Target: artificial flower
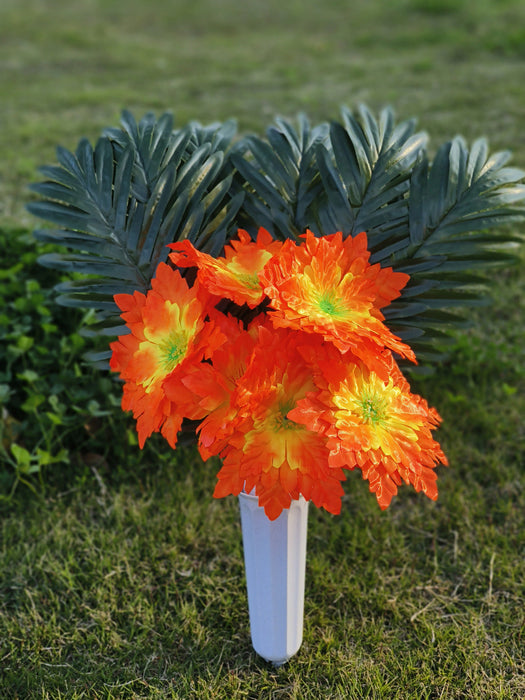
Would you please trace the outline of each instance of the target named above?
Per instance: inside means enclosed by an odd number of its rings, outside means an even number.
[[[382,509],[387,508],[402,482],[413,485],[417,491],[422,491],[433,500],[437,499],[436,475],[434,468],[437,463],[448,464],[447,460],[439,445],[432,437],[431,432],[441,421],[440,416],[423,398],[410,392],[410,388],[390,353],[384,358],[389,364],[389,375],[387,380],[379,376],[356,357],[351,362],[348,356],[340,357],[333,349],[326,348],[317,353],[319,370],[314,376],[318,391],[309,393],[288,416],[327,437],[330,467],[352,469],[358,466]]]
[[[253,309],[262,302],[265,296],[258,277],[259,273],[270,258],[280,250],[282,243],[273,239],[270,233],[260,227],[256,241],[252,240],[248,232],[242,229],[237,230],[238,240],[232,239],[229,245],[225,246],[223,257],[215,258],[196,249],[189,240],[185,240],[168,245],[174,252],[170,254],[170,260],[179,267],[198,267],[197,279],[213,295],[231,300],[238,305],[246,304]]]
[[[198,448],[203,460],[220,453],[226,447],[230,432],[230,427],[237,413],[237,408],[231,400],[235,390],[237,381],[241,378],[246,368],[247,361],[253,349],[257,334],[244,329],[240,320],[218,313],[214,316],[218,328],[228,339],[228,343],[215,350],[212,363],[193,364],[186,369],[184,375],[180,380],[186,390],[190,392],[197,410],[205,415],[197,428],[198,438]],[[175,385],[169,378],[165,383],[165,390],[168,397],[180,402],[181,390],[178,381]]]
[[[160,430],[171,446],[175,446],[178,432],[184,417],[198,419],[203,417],[203,411],[195,410],[186,391],[186,402],[175,402],[166,396],[164,384],[167,379],[176,384],[192,364],[199,364],[203,358],[209,357],[226,339],[214,323],[206,320],[208,314],[207,297],[201,294],[198,283],[190,289],[180,273],[161,262],[152,281],[152,289],[145,295],[139,292],[116,295],[115,300],[122,312],[122,317],[131,332],[111,344],[112,354],[110,366],[113,371],[119,372],[124,384],[122,403],[123,410],[131,410],[136,419],[140,448],[152,433]]]
[[[314,387],[311,368],[305,363],[298,349],[301,344],[311,341],[303,333],[259,325],[258,340],[249,359],[246,370],[237,382],[231,405],[236,408],[236,418],[231,422],[227,445],[222,453],[223,461],[214,495],[220,497],[230,494],[237,495],[243,489],[249,492],[254,490],[267,516],[273,520],[300,495],[332,513],[340,513],[343,490],[340,482],[345,478],[342,470],[328,467],[328,452],[325,437],[288,418],[290,412]]]
[[[344,353],[350,351],[375,369],[377,357],[385,347],[415,362],[414,352],[390,331],[383,322],[384,317],[379,310],[396,298],[409,279],[408,275],[375,265],[370,265],[366,233],[361,233],[353,238],[349,236],[345,239],[338,233],[318,238],[308,230],[300,246],[290,239],[284,243],[278,255],[271,258],[259,275],[264,291],[269,296],[271,308],[269,314],[275,326],[297,329],[319,334]]]

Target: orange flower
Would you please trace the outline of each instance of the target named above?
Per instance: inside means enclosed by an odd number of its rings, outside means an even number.
[[[198,281],[213,295],[230,299],[239,305],[247,304],[251,309],[257,306],[265,299],[258,275],[268,260],[281,249],[282,243],[273,239],[270,233],[261,227],[254,243],[246,230],[238,229],[238,240],[231,240],[231,245],[227,245],[224,250],[224,257],[216,258],[197,250],[190,241],[186,240],[168,245],[176,252],[170,254],[170,260],[180,267],[198,267]]]
[[[228,339],[227,343],[214,352],[212,363],[203,363],[189,367],[180,381],[191,396],[197,411],[202,410],[204,417],[197,430],[199,435],[198,444],[199,452],[204,460],[223,451],[231,434],[230,427],[237,413],[237,408],[231,401],[237,382],[245,371],[248,358],[253,349],[257,335],[244,330],[240,321],[229,316],[217,313],[215,318],[217,326]],[[173,384],[169,378],[165,383],[166,395],[175,401],[181,397],[179,383]]]
[[[190,365],[200,363],[203,357],[209,357],[226,339],[213,322],[205,321],[207,313],[206,299],[201,296],[198,283],[190,290],[178,271],[172,270],[168,265],[161,263],[152,282],[152,288],[146,296],[140,293],[115,295],[115,300],[131,333],[123,336],[110,345],[113,352],[110,364],[111,370],[119,372],[125,382],[122,403],[123,410],[131,410],[137,421],[140,448],[152,433],[160,430],[171,446],[175,446],[178,432],[184,417],[199,419],[204,415],[189,402],[178,405],[167,397],[164,388],[165,379],[177,382]]]
[[[289,414],[290,418],[324,434],[330,451],[329,462],[331,467],[352,469],[357,466],[362,470],[363,478],[368,479],[371,492],[375,493],[381,509],[387,508],[401,482],[409,483],[433,500],[437,498],[436,475],[433,470],[437,463],[448,464],[447,460],[437,442],[432,439],[431,432],[442,421],[437,412],[428,406],[424,399],[411,393],[408,384],[391,356],[389,358],[390,367],[388,380],[381,378],[356,358],[351,363],[346,356],[338,361],[334,352],[326,351],[323,357],[319,357],[319,372],[315,377],[319,389],[298,402],[297,408]]]
[[[314,389],[311,370],[302,359],[297,345],[305,342],[303,334],[260,326],[258,342],[249,360],[246,371],[238,381],[232,401],[237,410],[235,419],[230,425],[231,434],[223,451],[223,467],[219,472],[214,497],[222,497],[230,494],[237,495],[244,487],[249,493],[253,488],[267,516],[273,520],[300,495],[333,513],[340,513],[342,491],[341,482],[345,478],[342,470],[328,467],[328,452],[324,437],[289,419],[288,414],[308,392]]]
[[[284,243],[279,255],[272,258],[259,275],[264,291],[270,298],[271,309],[269,313],[275,326],[292,328],[319,334],[331,342],[343,353],[350,351],[374,368],[375,357],[386,347],[415,362],[415,356],[410,348],[388,330],[383,322],[384,318],[379,309],[397,298],[410,276],[376,265],[369,265],[366,233],[361,233],[354,238],[348,236],[344,241],[341,233],[318,238],[308,230],[300,246],[289,240]]]

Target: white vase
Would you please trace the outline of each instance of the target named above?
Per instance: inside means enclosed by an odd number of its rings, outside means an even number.
[[[302,497],[298,500],[292,500],[290,507],[284,510],[277,519],[272,521],[266,516],[263,508],[258,506],[258,497],[242,492],[239,497],[247,588],[251,636],[254,649],[261,657],[277,666],[284,664],[297,652],[302,643],[308,504]]]

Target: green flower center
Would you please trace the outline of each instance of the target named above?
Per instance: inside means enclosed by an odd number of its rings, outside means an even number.
[[[180,362],[186,354],[188,346],[188,338],[187,334],[181,331],[172,331],[165,340],[164,340],[159,344],[162,360],[161,360],[163,368],[167,374],[171,372]]]
[[[364,422],[374,425],[381,425],[387,418],[386,402],[383,398],[373,395],[366,395],[361,397],[360,403],[361,415]]]
[[[273,425],[275,432],[294,430],[301,428],[302,426],[286,417],[288,413],[293,407],[293,402],[289,402],[280,405],[278,411],[274,417],[274,425]]]
[[[259,279],[256,274],[251,274],[246,273],[238,275],[238,278],[242,285],[247,288],[251,290],[259,290],[261,287]]]
[[[340,300],[336,296],[335,292],[331,291],[330,292],[326,292],[319,298],[318,305],[319,308],[322,313],[328,316],[335,317],[339,317],[344,315],[345,311],[341,304]]]

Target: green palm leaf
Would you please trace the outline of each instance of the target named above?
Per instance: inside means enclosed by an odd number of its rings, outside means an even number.
[[[509,153],[498,153],[490,157],[485,140],[475,142],[470,152],[462,139],[458,137],[440,147],[431,165],[426,157],[413,169],[409,195],[409,239],[406,246],[392,253],[385,261],[397,270],[409,273],[411,278],[400,300],[384,310],[391,329],[403,337],[415,327],[421,332],[420,338],[411,343],[419,359],[428,359],[428,348],[436,349],[443,341],[437,330],[458,327],[462,322],[462,309],[485,302],[484,277],[470,274],[473,270],[482,271],[497,265],[510,264],[515,261],[515,244],[523,238],[506,230],[488,233],[488,229],[525,221],[525,186],[519,182],[525,177],[524,171],[507,167]],[[443,309],[451,310],[443,317]]]
[[[378,121],[362,106],[356,116],[343,108],[342,123],[333,122],[330,127],[330,141],[317,146],[317,162],[324,190],[324,199],[319,211],[319,229],[325,234],[340,230],[352,236],[363,230],[367,232],[372,262],[409,273],[411,278],[400,299],[385,309],[387,323],[395,333],[411,344],[422,363],[444,356],[439,350],[452,340],[447,332],[465,324],[461,309],[485,303],[482,274],[471,274],[496,265],[513,263],[515,259],[512,244],[523,239],[500,226],[525,221],[525,186],[519,183],[525,175],[521,170],[507,167],[509,153],[490,155],[485,140],[475,141],[470,153],[461,137],[441,146],[431,164],[426,151],[426,135],[414,132],[414,121],[407,121],[396,126],[391,109],[382,110]]]
[[[227,147],[234,130],[231,123],[205,128],[195,123],[174,132],[171,116],[165,114],[158,121],[150,114],[136,124],[129,113],[123,113],[123,129],[108,129],[93,147],[83,139],[74,154],[62,148],[57,151],[58,165],[41,168],[46,180],[30,187],[42,198],[27,205],[31,213],[54,224],[57,228],[37,230],[34,234],[41,240],[66,246],[71,252],[45,255],[39,260],[42,264],[68,273],[79,272],[84,277],[64,282],[57,287],[59,303],[69,306],[94,308],[98,313],[99,325],[93,330],[113,336],[123,328],[112,295],[119,293],[146,292],[159,263],[168,259],[167,243],[187,237],[199,248],[215,256],[222,250],[234,218],[242,202],[242,192],[232,197],[231,186],[233,174],[222,149]]]
[[[376,262],[405,245],[408,234],[408,205],[406,195],[409,189],[410,175],[426,144],[427,138],[424,133],[415,133],[415,123],[412,119],[396,126],[392,110],[388,108],[381,112],[379,121],[375,120],[366,107],[362,106],[357,117],[346,108],[342,110],[342,123],[335,122],[331,124],[329,146],[318,147],[317,159],[326,195],[325,203],[320,210],[320,227],[324,234],[341,231],[345,234],[353,235],[366,230],[371,251]]]
[[[246,137],[232,156],[232,161],[239,173],[238,186],[247,192],[239,223],[253,233],[261,226],[267,229],[276,239],[296,238],[307,229],[315,226],[315,218],[312,214],[323,192],[315,157],[317,145],[327,139],[327,126],[323,124],[311,128],[307,118],[300,114],[298,121],[298,131],[287,120],[277,119],[276,124],[267,130],[267,141],[254,136]]]

